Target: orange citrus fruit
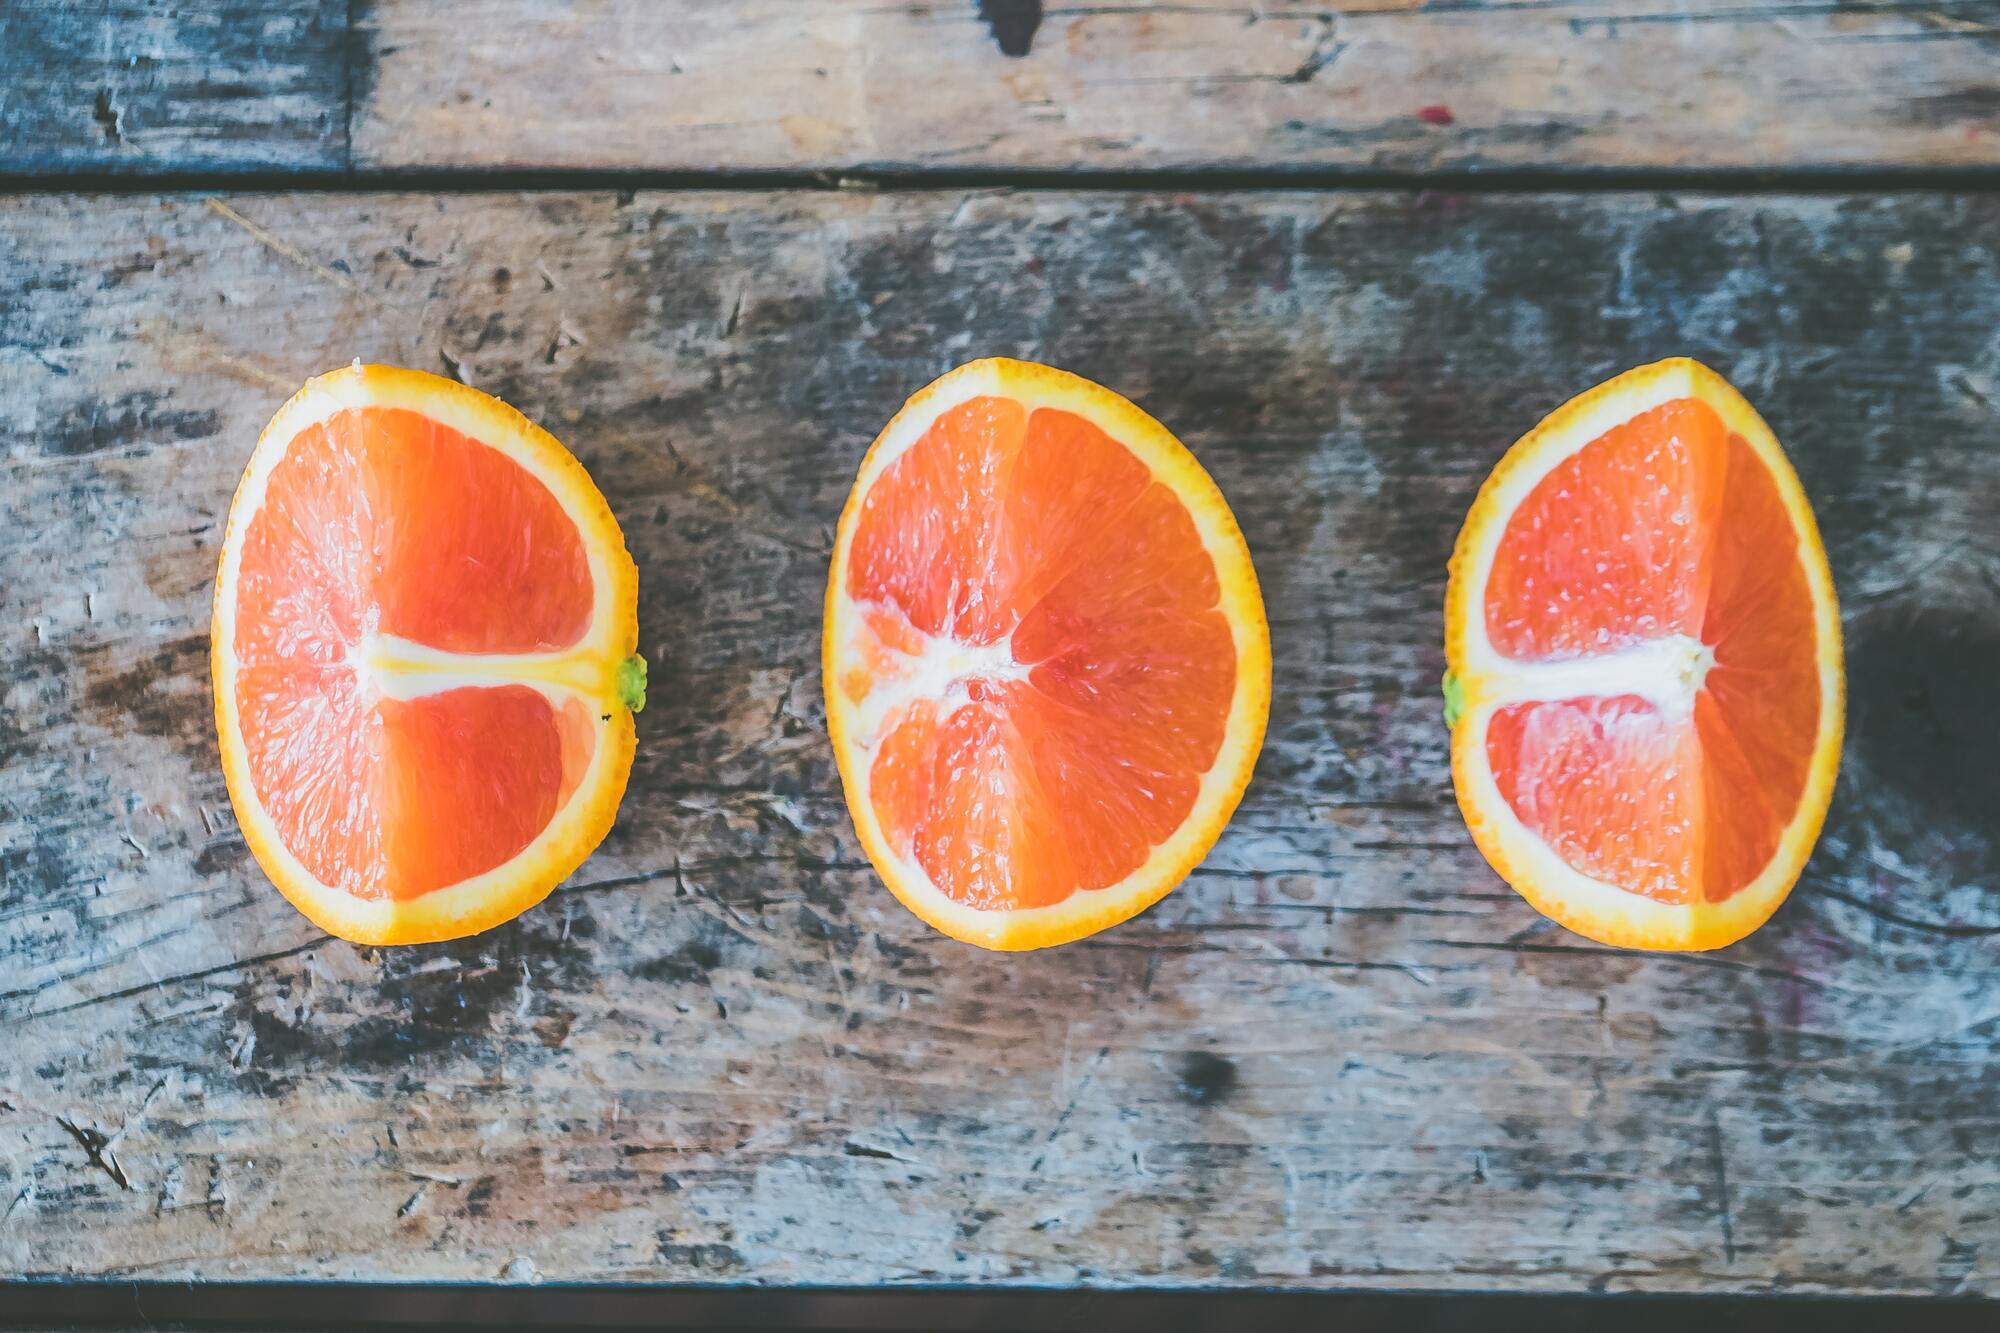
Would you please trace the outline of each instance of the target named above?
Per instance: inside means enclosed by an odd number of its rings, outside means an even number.
[[[1769,919],[1803,871],[1833,791],[1842,734],[1844,681],[1838,609],[1825,553],[1805,494],[1771,430],[1735,389],[1708,368],[1682,358],[1632,370],[1570,401],[1512,447],[1481,489],[1456,543],[1446,604],[1447,703],[1456,796],[1478,846],[1500,875],[1546,916],[1599,943],[1655,949],[1709,950],[1738,940]]]
[[[643,706],[644,661],[635,656],[637,575],[613,515],[581,464],[547,433],[498,400],[437,375],[361,363],[311,380],[279,410],[261,436],[232,503],[212,614],[212,671],[221,760],[244,839],[279,890],[322,929],[357,943],[400,944],[455,938],[494,926],[533,906],[587,857],[611,826],[634,758],[634,711]]]
[[[913,396],[867,452],[838,527],[828,586],[823,648],[829,731],[859,838],[888,887],[919,917],[954,938],[995,949],[1024,950],[1072,941],[1129,918],[1169,892],[1211,848],[1239,801],[1262,743],[1271,688],[1268,629],[1249,551],[1221,493],[1196,460],[1165,428],[1121,396],[1069,373],[1024,362],[991,358],[959,367]]]

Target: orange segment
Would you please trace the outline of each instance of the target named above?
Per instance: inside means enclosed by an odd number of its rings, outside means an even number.
[[[236,692],[250,775],[267,814],[293,855],[317,880],[365,899],[409,900],[497,867],[521,852],[548,823],[560,799],[565,774],[563,717],[541,693],[524,686],[463,687],[408,700],[379,698],[366,703],[350,672],[314,675],[260,666],[239,671]]]
[[[1701,752],[1691,728],[1671,722],[1644,698],[1626,696],[1516,704],[1497,709],[1486,729],[1486,753],[1501,792],[1515,816],[1573,868],[1596,879],[1667,904],[1691,902],[1697,880],[1703,824]],[[1633,819],[1628,812],[1640,800],[1650,806],[1646,819]]]
[[[327,428],[346,428],[358,436],[349,455],[359,464],[376,530],[372,533],[382,631],[455,653],[537,652],[568,647],[589,628],[592,605],[590,573],[579,530],[549,489],[505,454],[407,409],[380,409],[338,414]]]
[[[981,395],[945,411],[867,493],[846,585],[849,597],[896,609],[917,632],[970,644],[990,644],[1009,634],[1046,591],[1075,567],[1087,545],[1148,487],[1148,472],[1131,453],[1087,420],[1059,409],[1028,410],[1017,400]]]
[[[1559,658],[1595,654],[1672,634],[1698,634],[1709,580],[1708,559],[1725,466],[1726,429],[1713,409],[1696,399],[1666,402],[1613,428],[1552,468],[1508,520],[1488,578],[1485,614],[1488,638],[1497,652],[1512,658]]]
[[[1032,948],[1077,938],[1134,914],[1168,891],[1212,844],[1239,798],[1261,738],[1269,691],[1268,636],[1246,548],[1214,484],[1166,430],[1110,391],[1047,367],[995,360],[964,366],[916,395],[872,447],[841,523],[829,585],[826,642],[829,722],[855,822],[879,871],[907,905],[948,934],[993,948]]]
[[[1453,738],[1455,787],[1476,839],[1501,874],[1548,915],[1599,941],[1663,948],[1713,948],[1741,937],[1770,916],[1800,873],[1829,801],[1841,727],[1841,654],[1831,580],[1808,505],[1778,444],[1748,404],[1713,373],[1684,360],[1635,370],[1571,402],[1514,447],[1489,479],[1461,534],[1446,605],[1450,690],[1461,703]]]
[[[399,943],[471,933],[519,914],[568,874],[609,828],[631,761],[636,579],[613,518],[583,469],[559,444],[503,404],[456,383],[420,373],[360,365],[310,381],[265,430],[233,506],[217,589],[214,640],[217,719],[226,773],[245,837],[276,885],[316,923],[357,942]]]

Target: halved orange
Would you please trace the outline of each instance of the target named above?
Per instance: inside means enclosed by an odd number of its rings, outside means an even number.
[[[1248,549],[1222,494],[1192,455],[1160,424],[1114,392],[1052,367],[991,358],[959,367],[913,396],[868,450],[839,524],[828,585],[823,647],[829,730],[858,837],[888,887],[918,916],[955,939],[1006,951],[1076,940],[1135,915],[1170,891],[1208,853],[1239,801],[1262,743],[1271,686],[1268,629]]]
[[[610,828],[634,758],[634,711],[643,706],[644,660],[635,655],[637,575],[612,512],[580,463],[557,441],[504,403],[449,379],[361,363],[310,380],[265,427],[232,503],[213,607],[212,670],[221,758],[245,842],[278,889],[320,928],[357,943],[398,944],[456,938],[505,922],[540,901],[587,857]]]
[[[1838,609],[1825,553],[1805,494],[1771,430],[1735,389],[1705,366],[1680,358],[1632,370],[1570,401],[1512,447],[1481,489],[1457,541],[1446,602],[1447,703],[1456,796],[1477,844],[1500,875],[1541,912],[1583,936],[1611,945],[1672,950],[1714,949],[1742,938],[1769,918],[1798,879],[1821,827],[1835,781],[1843,723],[1844,680]]]

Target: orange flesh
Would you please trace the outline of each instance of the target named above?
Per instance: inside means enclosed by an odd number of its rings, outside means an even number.
[[[1516,510],[1500,543],[1486,589],[1486,630],[1494,649],[1508,658],[1549,661],[1593,656],[1680,634],[1709,647],[1714,657],[1690,710],[1664,709],[1637,695],[1519,703],[1498,709],[1488,725],[1486,750],[1501,793],[1524,824],[1581,873],[1664,903],[1720,902],[1740,890],[1769,862],[1807,782],[1820,706],[1812,604],[1795,532],[1768,469],[1707,403],[1685,398],[1662,405],[1606,433],[1552,469]]]
[[[245,531],[235,610],[236,700],[253,786],[287,847],[314,878],[363,898],[406,901],[498,866],[524,849],[547,824],[587,766],[595,740],[589,712],[575,699],[559,708],[524,685],[462,686],[403,700],[384,696],[356,666],[355,655],[367,638],[389,636],[455,654],[550,652],[572,645],[587,631],[592,611],[592,577],[578,531],[547,487],[511,458],[419,414],[399,409],[358,407],[301,431],[269,475],[266,497]]]
[[[923,676],[920,695],[887,719],[870,772],[870,801],[892,848],[915,861],[944,895],[976,910],[1004,910],[1056,904],[1080,890],[1106,888],[1133,872],[1186,818],[1223,742],[1238,664],[1214,569],[1185,505],[1119,442],[1076,414],[983,396],[948,410],[871,485],[855,529],[845,591],[863,610],[863,642],[840,684],[851,700]]]

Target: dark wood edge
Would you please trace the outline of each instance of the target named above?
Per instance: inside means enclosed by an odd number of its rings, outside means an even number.
[[[1476,170],[1367,170],[1338,167],[1182,168],[1159,170],[950,170],[884,165],[837,171],[753,170],[706,171],[548,168],[495,169],[469,168],[351,171],[338,168],[267,168],[143,172],[0,170],[0,195],[79,193],[141,195],[190,192],[480,193],[485,192],[877,190],[881,191],[1052,190],[1152,193],[1419,191],[1474,194],[1499,193],[1665,192],[1695,194],[1863,194],[2000,192],[2000,162],[1990,167],[1942,168],[1877,167],[1669,168],[1500,168]]]
[[[1087,1330],[1091,1333],[1226,1329],[1420,1330],[1470,1327],[1587,1333],[1685,1333],[1689,1329],[1807,1329],[1820,1333],[1921,1325],[1929,1333],[1994,1328],[2000,1303],[1970,1298],[1670,1295],[1586,1293],[1545,1295],[1474,1292],[1341,1292],[921,1287],[879,1289],[560,1285],[106,1282],[0,1282],[0,1326],[157,1327],[485,1326],[632,1328]]]

